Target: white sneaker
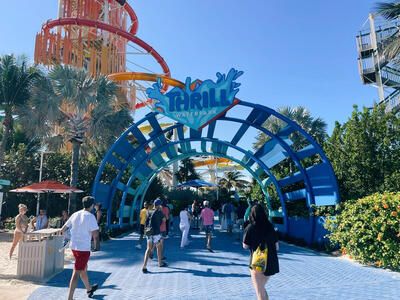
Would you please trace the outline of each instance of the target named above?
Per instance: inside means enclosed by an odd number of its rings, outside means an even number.
[[[138,250],[142,249],[142,247],[139,243],[136,247],[136,249],[140,249]]]

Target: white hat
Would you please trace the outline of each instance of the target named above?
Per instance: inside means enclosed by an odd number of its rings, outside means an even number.
[[[209,201],[205,200],[204,202],[203,200],[203,205],[208,207],[209,205]]]

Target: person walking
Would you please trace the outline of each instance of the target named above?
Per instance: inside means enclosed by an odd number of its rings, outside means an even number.
[[[164,199],[162,202],[162,210],[161,210],[164,216],[164,218],[162,222],[160,227],[161,239],[160,244],[161,254],[161,258],[162,260],[166,260],[168,258],[164,256],[163,257],[165,240],[168,236],[167,235],[166,227],[167,229],[167,224],[169,220],[169,209],[166,205],[166,201]],[[149,257],[153,259],[154,255],[154,246]],[[159,254],[157,250],[157,255]]]
[[[248,206],[244,215],[244,228],[246,228],[249,223],[249,218],[251,209],[254,204],[254,202],[249,199],[246,201],[248,202]]]
[[[98,284],[90,285],[87,271],[87,264],[90,256],[91,238],[93,237],[95,244],[95,248],[97,248],[98,226],[95,216],[91,212],[94,206],[94,198],[90,196],[87,196],[82,199],[83,209],[74,213],[63,226],[61,232],[64,234],[69,227],[71,235],[70,248],[75,258],[75,264],[69,286],[68,300],[72,300],[79,278],[80,277],[86,289],[88,297],[92,297],[94,292],[98,289]]]
[[[201,211],[201,207],[200,206],[195,199],[192,204],[193,223],[193,229],[199,229],[199,215]]]
[[[31,225],[34,231],[44,229],[48,227],[48,218],[46,214],[46,210],[44,209],[40,209],[39,215],[31,220]]]
[[[19,214],[17,215],[15,219],[15,223],[16,227],[14,231],[14,235],[12,245],[9,254],[9,258],[11,259],[16,246],[22,238],[25,233],[27,232],[28,226],[28,218],[26,215],[27,210],[27,206],[24,204],[19,204],[18,206],[19,210]]]
[[[269,300],[265,286],[271,275],[273,275],[279,272],[279,265],[277,253],[279,246],[277,235],[272,224],[269,222],[263,206],[258,203],[251,208],[249,219],[251,223],[246,227],[243,239],[243,248],[250,249],[250,272],[252,280],[257,296],[257,300]],[[258,247],[262,252],[266,247],[268,251],[265,270],[256,270],[251,267],[254,252]]]
[[[94,214],[96,218],[96,221],[98,225],[99,229],[99,233],[97,239],[97,243],[94,244],[98,246],[96,246],[94,247],[93,252],[99,251],[100,249],[100,243],[102,232],[102,226],[101,228],[103,221],[103,214],[101,210],[102,204],[102,203],[98,202],[100,203],[96,203],[94,207],[95,211]]]
[[[148,211],[148,206],[149,206],[147,202],[144,202],[143,207],[143,208],[140,212],[140,223],[139,227],[140,235],[138,244],[136,247],[136,249],[142,249],[142,245],[141,245],[143,240],[145,224]]]
[[[168,226],[169,220],[170,210],[168,206],[167,205],[166,200],[163,200],[162,203],[162,211],[166,220],[165,222],[162,222],[160,230],[162,235],[163,239],[168,238],[168,232],[169,224]]]
[[[190,229],[191,217],[190,213],[188,212],[187,207],[184,207],[179,216],[180,216],[180,222],[179,227],[182,233],[181,243],[180,248],[183,249],[189,244],[188,239],[188,234]]]
[[[148,273],[147,266],[148,259],[152,253],[154,244],[157,250],[158,260],[159,267],[163,267],[167,266],[167,263],[162,261],[161,242],[162,238],[160,228],[163,221],[165,222],[167,220],[162,212],[162,202],[159,198],[154,201],[154,209],[149,211],[147,215],[146,224],[146,229],[150,229],[151,234],[146,235],[147,239],[147,247],[144,258],[144,262],[142,268],[142,273]]]
[[[232,215],[233,207],[229,199],[226,204],[223,207],[224,218],[226,223],[226,229],[228,233],[232,233],[232,225],[233,227],[232,219]]]
[[[172,232],[173,230],[173,204],[169,203],[171,202],[166,202],[168,203],[166,204],[169,209],[169,218],[166,226],[167,232],[166,231],[167,236],[170,236],[169,232]]]
[[[237,223],[239,227],[239,229],[243,229],[244,220],[245,210],[242,202],[240,202],[237,209]]]
[[[213,251],[210,246],[210,244],[214,227],[214,212],[213,210],[209,208],[209,201],[204,201],[203,203],[204,207],[200,214],[201,222],[201,226],[203,227],[206,234],[206,250],[207,248],[210,252],[214,252]]]

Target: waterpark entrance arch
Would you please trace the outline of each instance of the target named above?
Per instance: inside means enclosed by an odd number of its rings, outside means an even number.
[[[292,201],[305,200],[308,206],[314,205],[321,206],[338,204],[340,200],[336,178],[331,165],[321,148],[299,125],[270,108],[260,105],[241,101],[231,109],[225,112],[200,130],[184,130],[184,125],[178,122],[164,129],[160,125],[159,120],[162,116],[157,112],[151,112],[124,132],[107,152],[99,168],[93,187],[93,195],[107,212],[107,227],[122,227],[134,224],[148,188],[155,177],[161,170],[175,161],[188,157],[202,155],[209,155],[228,158],[244,167],[259,183],[269,206],[269,196],[266,189],[267,185],[273,185],[280,199],[283,222],[279,227],[283,234],[289,234],[294,229],[289,226],[286,204]],[[273,167],[287,160],[292,161],[293,169],[286,178],[276,178]],[[267,141],[254,152],[250,150],[252,142],[247,140],[250,136],[254,137],[254,131],[268,135]],[[261,126],[269,117],[286,125],[277,133],[272,133]],[[304,139],[308,145],[296,151],[293,147],[292,136]],[[111,224],[112,207],[117,207],[118,224]],[[139,130],[139,126],[150,125],[151,131],[148,135]],[[177,133],[177,139],[173,141],[166,138],[175,129]],[[115,178],[106,178],[106,168],[110,174],[110,169],[114,170]],[[311,224],[310,242],[312,241],[316,224]],[[232,132],[230,137],[227,127]]]

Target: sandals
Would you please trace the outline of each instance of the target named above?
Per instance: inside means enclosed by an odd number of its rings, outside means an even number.
[[[90,291],[87,291],[87,296],[90,298],[92,298],[93,294],[98,288],[98,284],[94,284],[93,286],[92,284],[92,287]]]
[[[158,266],[161,267],[165,267],[169,265],[165,262],[163,262]]]

